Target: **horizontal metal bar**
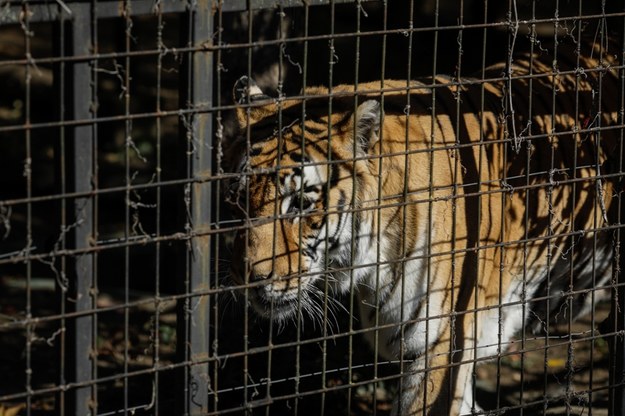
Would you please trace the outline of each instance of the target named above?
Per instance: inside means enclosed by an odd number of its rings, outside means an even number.
[[[61,13],[70,18],[75,14],[77,8],[82,8],[88,6],[84,3],[66,1],[65,2],[27,2],[29,15],[28,22],[45,22],[59,20]],[[183,0],[170,0],[157,2],[153,0],[134,0],[130,3],[132,15],[145,15],[159,13],[179,13],[187,11],[189,7],[188,2]],[[251,10],[276,8],[281,6],[285,8],[302,7],[306,5],[313,6],[326,5],[332,3],[336,4],[347,3],[356,3],[356,0],[256,0],[251,2]],[[22,2],[11,1],[6,3],[9,7],[0,7],[0,26],[4,24],[18,24],[24,19]],[[104,18],[123,17],[124,9],[119,1],[98,1],[96,13],[98,18]],[[223,12],[234,12],[247,10],[247,0],[226,0],[221,4],[215,1],[213,9],[221,8]],[[361,0],[360,3],[369,2],[375,0]]]
[[[251,10],[282,7],[287,8],[298,7],[302,7],[307,5],[312,6],[326,5],[332,3],[336,4],[347,3],[357,3],[357,0],[251,0]],[[221,4],[222,11],[226,12],[241,11],[248,10],[247,5],[247,0],[224,0],[222,6]],[[360,0],[361,3],[375,1],[377,0]]]
[[[86,8],[92,6],[88,3],[70,2],[64,1],[62,7],[58,2],[47,2],[43,3],[37,2],[28,2],[25,6],[14,2],[10,2],[8,7],[0,7],[0,26],[7,24],[20,24],[25,18],[23,11],[26,6],[28,10],[28,22],[47,22],[60,19],[61,15],[65,18],[72,18],[77,15],[82,16]],[[132,0],[130,9],[132,15],[144,15],[160,13],[178,13],[186,11],[188,7],[188,3],[182,0],[158,2],[158,8],[154,0]],[[97,1],[95,11],[97,18],[101,19],[119,17],[124,17],[125,9],[119,1]]]

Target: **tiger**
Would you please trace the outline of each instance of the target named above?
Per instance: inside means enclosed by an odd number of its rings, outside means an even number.
[[[349,85],[306,87],[298,97],[269,97],[250,77],[241,77],[233,87],[238,134],[228,142],[231,159],[231,181],[227,187],[227,199],[235,208],[231,211],[243,221],[234,238],[231,279],[245,291],[257,315],[284,324],[310,315],[318,317],[331,301],[349,293],[357,295],[359,319],[369,343],[382,358],[403,362],[393,414],[473,414],[481,409],[474,396],[473,365],[500,355],[519,330],[558,316],[564,305],[572,313],[593,307],[587,289],[600,288],[609,293],[613,257],[611,226],[616,223],[616,195],[623,189],[621,119],[618,112],[618,58],[598,42],[585,50],[581,44],[573,44],[571,54],[558,51],[557,58],[542,50],[487,67],[479,77],[458,79],[444,74],[415,80],[385,80]]]

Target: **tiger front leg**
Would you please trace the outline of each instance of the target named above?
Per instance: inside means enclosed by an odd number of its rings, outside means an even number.
[[[473,414],[482,411],[473,398],[474,385],[471,378],[472,362],[472,348],[464,350],[453,347],[453,351],[465,351],[451,355],[449,337],[443,337],[429,349],[428,353],[410,363],[403,369],[393,414],[398,416],[437,415],[460,415]]]

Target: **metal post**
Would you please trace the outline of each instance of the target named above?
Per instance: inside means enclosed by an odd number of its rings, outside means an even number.
[[[189,315],[187,321],[189,357],[192,364],[188,373],[187,408],[190,414],[204,414],[208,412],[208,395],[211,388],[208,362],[210,342],[210,297],[205,295],[190,297],[188,304],[190,308],[185,312]],[[208,289],[210,284],[210,239],[206,231],[210,228],[211,210],[211,183],[193,182],[191,186],[191,203],[190,212],[194,236],[191,242],[191,251],[189,259],[189,295]],[[193,115],[192,124],[192,141],[190,163],[192,179],[196,179],[209,176],[211,171],[212,127],[212,113],[201,112]],[[189,80],[191,84],[189,101],[194,109],[204,108],[212,103],[212,53],[199,50],[192,53]],[[211,39],[212,33],[212,0],[199,0],[191,11],[192,31],[191,45],[201,49],[203,43]]]
[[[74,329],[74,373],[72,378],[76,383],[93,381],[96,376],[97,360],[95,356],[93,330],[96,318],[89,314],[76,317]],[[74,162],[73,183],[75,192],[87,192],[93,189],[94,158],[93,125],[81,125],[73,128],[73,153],[72,158]],[[75,260],[75,302],[74,307],[77,312],[90,311],[95,309],[94,283],[95,273],[94,259],[92,254],[79,254]],[[73,79],[72,84],[73,112],[72,119],[78,120],[91,119],[92,103],[91,68],[89,61],[74,63],[72,67]],[[94,202],[92,197],[75,198],[73,206],[73,218],[75,225],[73,236],[76,250],[89,247],[96,238],[94,234]],[[90,4],[73,6],[72,35],[72,55],[87,55],[91,53],[92,43]],[[96,402],[96,386],[94,384],[75,389],[74,404],[74,415],[92,415]]]

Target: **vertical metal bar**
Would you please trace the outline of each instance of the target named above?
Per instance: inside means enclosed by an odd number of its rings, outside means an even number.
[[[556,294],[551,291],[551,284],[553,276],[552,272],[557,259],[554,255],[555,238],[554,234],[554,230],[552,226],[548,226],[546,243],[547,249],[546,277],[547,281],[546,316],[544,320],[547,324],[545,326],[543,374],[543,395],[544,399],[542,415],[546,415],[549,407],[548,393],[549,383],[549,368],[548,364],[550,352],[553,353],[550,347],[550,328],[548,324],[551,320],[551,307],[550,303],[553,299],[557,304]],[[557,88],[555,76],[558,70],[556,57],[558,53],[558,23],[556,19],[553,23],[553,59],[551,67],[551,114],[550,131],[556,131],[555,115],[556,113],[556,98]],[[546,197],[550,207],[553,203],[553,195],[554,187],[550,184],[545,184]],[[549,157],[549,172],[554,172],[555,166],[555,151],[552,146]],[[553,224],[554,214],[550,209],[548,216],[548,224]],[[553,12],[555,16],[559,13],[559,1],[556,0]],[[553,143],[553,136],[548,136],[549,143]]]
[[[574,369],[574,353],[573,318],[572,314],[568,314],[567,318],[568,340],[567,357],[565,366],[566,372],[566,388],[565,392],[566,402],[566,412],[570,415],[570,402],[574,400],[575,388],[573,383]],[[574,253],[576,242],[575,238],[571,237],[570,241],[571,253],[569,260],[569,291],[575,290],[575,262],[576,258]],[[578,149],[576,145],[577,139],[577,135],[573,134],[567,139],[573,141],[573,159],[570,169],[573,180],[578,177]],[[580,108],[580,74],[576,74],[574,91],[575,99],[573,116],[575,120],[579,120]],[[596,279],[596,271],[595,267],[597,247],[597,233],[593,233],[593,246],[591,262],[592,264],[592,288],[595,289]],[[571,206],[577,206],[577,185],[574,181],[570,186],[571,190],[572,202]],[[592,416],[592,384],[588,392],[589,404],[589,415]],[[594,321],[594,290],[589,295],[592,301],[591,312],[591,320]],[[574,309],[573,297],[569,296],[566,302],[570,311]],[[580,68],[580,54],[576,52],[575,61],[575,67]],[[581,25],[577,30],[577,39],[578,45],[581,45]],[[576,221],[575,210],[570,215],[570,223],[575,225]],[[590,380],[592,380],[592,356],[593,352],[591,348],[589,352],[590,356],[591,371],[589,373]],[[578,14],[581,15],[582,11],[581,0],[578,4]],[[591,327],[594,328],[594,322]]]
[[[610,392],[608,408],[609,414],[625,416],[625,340],[622,334],[625,329],[625,309],[622,305],[625,294],[625,282],[622,274],[625,269],[625,245],[623,241],[624,232],[622,227],[625,220],[625,204],[623,200],[624,196],[622,191],[625,187],[625,179],[623,175],[625,171],[625,143],[623,130],[620,130],[620,149],[619,172],[622,176],[617,179],[617,189],[621,190],[617,195],[618,216],[617,223],[622,226],[616,230],[614,237],[616,246],[614,254],[613,267],[613,282],[617,282],[617,287],[613,289],[610,316],[602,325],[606,326],[603,332],[615,331],[609,343],[611,360],[610,361]],[[623,117],[625,106],[625,70],[621,69],[619,73],[620,83],[620,109],[619,123],[623,123]],[[625,56],[625,28],[621,34],[621,48],[619,52],[622,66]],[[601,5],[605,8],[605,1]]]
[[[303,95],[306,95],[306,89],[308,85],[308,53],[309,19],[309,5],[307,1],[303,4],[304,10],[304,39],[302,60],[303,64],[302,71],[302,89]],[[301,342],[302,332],[300,319],[297,323],[295,357],[295,371],[294,390],[296,395],[294,409],[297,415],[299,403],[297,396],[300,390],[301,368]],[[306,115],[306,98],[302,102],[301,127],[303,132],[305,131]],[[306,142],[306,135],[302,133],[301,142],[301,148],[302,154],[305,150]],[[301,253],[298,263],[298,273],[301,272]],[[298,288],[298,297],[301,301],[301,284]],[[302,225],[300,221],[299,235],[302,236]]]
[[[436,130],[435,126],[437,122],[437,110],[436,89],[432,87],[431,92],[430,132],[428,151],[429,164],[428,165],[428,176],[429,180],[428,187],[427,241],[426,255],[427,259],[425,299],[430,299],[432,277],[433,273],[432,248],[432,238],[434,226],[434,187],[433,178],[435,166],[434,165],[436,146],[435,134]],[[434,21],[433,28],[434,32],[433,41],[432,76],[433,83],[437,74],[437,62],[439,39],[439,32],[440,1],[436,0],[434,7]],[[425,326],[426,340],[429,335],[431,318],[429,301],[426,301]],[[423,404],[428,403],[428,388],[423,389]],[[429,363],[431,359],[427,347],[424,353],[424,362]],[[427,381],[430,377],[428,369],[426,366],[423,377]],[[425,414],[426,408],[424,404],[423,413]]]
[[[619,315],[617,319],[619,335],[615,336],[617,346],[616,351],[616,357],[617,365],[614,380],[616,384],[615,393],[617,400],[617,405],[615,409],[615,415],[625,416],[625,340],[623,336],[623,331],[625,331],[625,309],[622,305],[623,299],[625,299],[625,279],[622,277],[625,269],[625,246],[623,236],[625,233],[623,226],[625,219],[625,203],[623,199],[625,196],[622,191],[625,187],[625,142],[623,139],[623,132],[621,131],[620,167],[619,172],[621,176],[618,181],[620,190],[618,204],[620,205],[618,223],[621,227],[617,231],[616,243],[618,248],[618,263],[616,280],[618,283],[618,298],[622,304],[614,306],[614,310],[618,311]],[[621,80],[621,115],[623,108],[625,81]],[[625,52],[621,51],[621,56],[625,58]],[[621,69],[621,73],[625,72]],[[622,79],[625,78],[622,74]]]
[[[333,91],[334,66],[337,62],[337,56],[335,52],[335,41],[336,17],[335,0],[329,0],[330,13],[329,32],[330,37],[328,45],[329,49],[328,86],[328,117],[327,128],[328,140],[327,147],[328,151],[327,158],[326,174],[328,178],[331,177],[331,163],[335,157],[332,152],[332,133]],[[327,325],[323,325],[322,356],[321,381],[321,386],[324,390],[327,384],[327,372],[328,330]],[[330,248],[328,223],[327,220],[325,224],[324,253],[324,270],[330,269],[329,258],[329,246]],[[325,415],[326,399],[325,390],[321,392],[320,405],[320,415]],[[330,195],[330,181],[327,181],[325,187],[325,206],[330,207],[329,195]],[[324,300],[330,296],[328,276],[324,277]],[[348,355],[352,355],[353,351],[348,350]],[[350,379],[348,382],[350,385],[354,382]],[[349,390],[351,395],[351,387]]]
[[[121,100],[123,97],[125,123],[124,127],[125,141],[124,153],[125,165],[125,189],[124,224],[124,237],[126,242],[128,242],[131,234],[130,215],[130,207],[132,182],[130,170],[130,153],[132,145],[132,123],[130,119],[130,114],[131,96],[130,91],[131,73],[131,60],[129,54],[131,50],[132,25],[131,6],[130,1],[124,0],[120,6],[120,11],[125,24],[124,50],[126,55],[123,62],[123,82],[123,86]],[[129,408],[129,381],[128,377],[130,356],[129,352],[130,340],[129,325],[130,327],[130,311],[128,305],[130,300],[129,296],[130,286],[130,247],[128,244],[124,249],[124,294],[123,357],[123,408],[126,413]]]
[[[190,298],[191,309],[186,313],[190,314],[189,336],[190,362],[205,361],[200,364],[192,364],[189,374],[191,387],[187,397],[189,413],[194,414],[204,414],[208,412],[208,394],[211,389],[209,367],[206,361],[209,355],[210,337],[209,325],[211,321],[210,312],[210,299],[208,294]],[[191,189],[191,212],[194,236],[191,241],[190,274],[190,294],[208,289],[210,282],[210,240],[206,232],[210,226],[211,212],[210,196],[211,192],[211,183],[193,182]],[[193,116],[192,127],[194,148],[191,158],[191,164],[193,179],[210,176],[212,165],[211,161],[212,113],[198,113]],[[212,103],[212,82],[213,76],[212,53],[203,51],[195,51],[192,56],[191,79],[192,85],[190,101],[193,107],[203,107]],[[193,25],[192,32],[192,45],[197,48],[201,48],[201,44],[211,39],[213,23],[212,0],[198,0],[191,12]]]
[[[76,318],[74,324],[74,371],[73,378],[75,382],[89,382],[95,379],[97,362],[95,358],[93,328],[95,324],[95,316],[87,314]],[[88,192],[93,190],[94,154],[93,125],[81,125],[73,128],[73,159],[74,163],[73,182],[75,192]],[[75,311],[80,312],[93,310],[95,306],[94,289],[95,266],[92,254],[78,254],[75,260]],[[91,66],[89,61],[82,61],[73,64],[73,110],[72,119],[84,120],[92,118]],[[74,202],[74,243],[76,249],[88,248],[95,239],[94,231],[94,200],[90,197],[79,197]],[[91,53],[93,43],[91,27],[91,4],[81,4],[74,7],[74,18],[72,22],[72,55],[87,55]],[[96,400],[96,385],[77,387],[74,398],[74,414],[79,415],[91,414]]]
[[[620,205],[618,222],[621,226],[618,231],[617,243],[620,249],[618,254],[619,260],[618,266],[619,274],[616,278],[620,285],[619,290],[619,299],[625,299],[625,285],[623,275],[625,268],[625,245],[623,242],[623,235],[625,232],[623,226],[625,219],[625,203],[623,200],[625,197],[622,192],[619,195],[618,205]],[[622,336],[618,337],[620,350],[618,351],[619,363],[618,373],[620,386],[618,395],[620,402],[619,411],[621,416],[625,415],[625,342]],[[619,170],[620,176],[618,189],[625,190],[625,141],[623,137],[623,131],[621,129]],[[621,93],[620,114],[624,114],[625,104],[625,70],[621,69]],[[622,48],[620,52],[621,61],[620,64],[623,65],[625,61],[625,31],[624,29],[621,42]],[[619,330],[623,330],[625,326],[625,309],[621,306],[620,311],[621,315],[619,321],[620,323]],[[623,115],[619,123],[623,124]]]
[[[272,299],[270,307],[270,317],[267,343],[268,349],[267,353],[266,366],[267,371],[266,380],[266,395],[265,400],[267,404],[265,408],[265,415],[270,416],[272,399],[271,397],[272,377],[273,349],[272,349],[274,342],[273,338],[274,328],[274,303]],[[286,54],[286,47],[287,43],[285,42],[286,35],[283,31],[283,20],[286,16],[283,8],[280,4],[278,7],[278,14],[281,20],[278,31],[278,38],[284,42],[280,44],[279,48],[280,52],[278,56],[278,86],[277,90],[278,96],[283,96],[284,72],[283,54]],[[282,160],[282,148],[283,138],[281,132],[283,131],[282,108],[278,106],[278,145],[276,171],[276,181],[278,181],[281,171],[280,161]],[[272,264],[276,264],[276,254],[275,249],[276,238],[279,232],[276,225],[279,222],[275,221],[273,226],[272,241],[274,249],[272,251]],[[280,213],[278,201],[279,201],[278,189],[276,186],[274,201],[274,217],[277,218]],[[297,263],[298,273],[301,273],[301,252]],[[297,289],[301,291],[301,287]]]
[[[216,143],[215,172],[223,172],[222,160],[224,141],[222,118],[221,102],[222,92],[222,73],[225,71],[222,63],[222,51],[220,48],[216,53],[216,65],[214,66],[216,79],[215,103],[218,110],[215,119],[217,125],[215,135]],[[220,329],[219,310],[220,305],[219,300],[219,296],[216,296],[212,305],[213,309],[213,336],[214,341],[211,346],[213,355],[219,355],[219,333]],[[216,5],[217,9],[216,14],[217,27],[214,29],[216,33],[217,45],[222,45],[222,28],[224,27],[223,14],[223,0],[217,0]],[[218,379],[220,366],[214,365],[212,375],[212,384],[213,392],[211,405],[214,413],[218,412],[218,398],[217,391],[219,390]],[[221,254],[220,249],[221,245],[220,241],[221,235],[217,234],[213,244],[214,250],[214,259],[219,259]],[[219,261],[215,261],[213,278],[215,287],[218,287],[220,273],[222,269]],[[219,222],[222,217],[220,210],[220,204],[215,204],[215,217]],[[221,195],[221,181],[217,181],[215,195]]]
[[[67,22],[65,14],[59,9],[58,21],[54,23],[54,56],[61,58],[60,62],[55,66],[54,73],[55,86],[58,97],[58,120],[62,123],[66,120],[66,102],[67,96],[66,67],[64,59],[66,55],[65,37]],[[67,269],[67,257],[63,255],[60,259],[60,268],[61,276],[60,283],[57,287],[59,322],[59,328],[61,332],[59,336],[59,341],[56,345],[58,361],[58,386],[66,385],[67,379],[66,366],[69,358],[67,352],[67,321],[65,317],[67,310]],[[59,157],[55,160],[58,191],[62,195],[67,194],[66,139],[67,130],[62,124],[58,132],[59,138],[55,146],[55,153]],[[59,391],[56,397],[56,415],[66,415],[66,391]],[[60,201],[60,222],[61,230],[66,230],[68,223],[67,209],[68,201],[63,197]],[[57,242],[59,250],[65,250],[67,246],[67,236],[64,231]]]
[[[524,200],[525,204],[523,228],[524,226],[523,263],[522,286],[521,301],[522,299],[522,316],[526,316],[530,300],[527,295],[528,271],[528,247],[530,216],[530,196],[531,192],[526,191]],[[525,386],[525,375],[526,357],[525,353],[527,342],[527,328],[523,325],[521,332],[520,381],[519,403],[521,403],[520,416],[524,416]],[[534,81],[532,77],[534,73],[534,54],[535,42],[530,42],[528,73],[530,77],[528,81],[528,106],[527,108],[528,120],[533,120],[534,102],[533,85]],[[533,148],[530,140],[525,143],[525,184],[529,190],[531,170],[531,160]],[[536,37],[536,1],[532,0],[531,15],[530,36]],[[532,123],[529,123],[527,129],[527,136],[531,138],[534,133]]]
[[[485,90],[486,64],[487,37],[488,32],[485,27],[482,32],[482,45],[481,72],[479,112],[477,116],[478,122],[480,129],[478,148],[476,184],[476,189],[478,193],[476,204],[476,213],[475,217],[478,223],[477,229],[482,230],[483,210],[487,209],[488,205],[483,206],[483,201],[481,194],[484,185],[482,179],[485,171],[489,167],[484,165],[483,161],[487,152],[485,148],[485,143],[487,143],[483,126],[486,124],[485,109]],[[479,316],[478,312],[479,304],[479,299],[481,295],[478,279],[476,277],[472,289],[474,296],[472,323],[473,348],[472,357],[473,361],[471,371],[472,393],[471,410],[473,414],[477,411],[476,401],[477,373],[478,344],[479,334],[478,328],[479,324]],[[488,0],[483,0],[483,22],[488,23]],[[481,239],[485,237],[479,233],[476,237],[476,247],[478,251],[487,243]],[[475,277],[480,276],[480,263],[478,259],[477,263]],[[460,73],[457,78],[460,79]]]
[[[376,244],[376,260],[374,294],[375,316],[373,339],[373,378],[375,389],[373,395],[373,408],[375,413],[378,407],[376,392],[378,388],[379,369],[378,364],[379,364],[380,318],[381,301],[380,296],[381,279],[380,272],[382,256],[381,244]],[[388,28],[388,0],[383,0],[382,23],[383,34],[380,61],[380,88],[382,92],[380,96],[381,119],[383,124],[383,110],[385,107],[385,76],[387,45],[387,36],[386,32]],[[381,207],[383,202],[383,160],[381,156],[377,161],[378,165],[378,176],[376,194],[376,200],[377,210],[375,211],[376,221],[376,235],[381,235],[382,213]],[[380,148],[383,148],[386,138],[384,134],[384,128],[379,128],[379,138]]]
[[[399,397],[410,392],[404,392],[404,378],[410,369],[410,364],[404,357],[406,353],[405,346],[405,332],[407,324],[406,321],[411,318],[405,314],[406,290],[406,259],[408,252],[406,226],[408,218],[408,203],[409,181],[408,175],[410,170],[410,137],[411,119],[411,97],[412,55],[414,39],[415,0],[410,0],[408,8],[408,38],[406,72],[406,102],[404,110],[405,117],[404,142],[403,152],[404,160],[403,169],[404,179],[401,200],[402,232],[400,258],[401,276],[399,324],[399,366],[400,370],[399,387]],[[429,334],[426,332],[425,338],[429,339]],[[452,224],[452,230],[455,230],[455,224]],[[426,410],[426,402],[422,408]],[[453,291],[452,298],[451,304],[453,304]]]
[[[354,268],[350,267],[349,271],[350,289],[349,304],[348,311],[349,309],[348,347],[348,351],[353,352],[354,349],[354,339],[353,335],[354,327],[354,310],[357,303],[355,296],[357,290],[354,275]],[[354,86],[353,109],[355,115],[359,104],[359,98],[357,94],[359,87],[360,44],[360,36],[355,36],[354,61]],[[355,212],[351,217],[350,259],[356,259],[356,237],[358,233],[356,216]],[[357,184],[356,169],[356,160],[358,156],[358,150],[359,142],[355,139],[352,144],[352,159],[353,167],[351,180]],[[356,33],[359,34],[361,29],[361,17],[362,5],[360,0],[356,0],[355,7]],[[348,354],[348,379],[353,381],[353,353]],[[352,404],[351,399],[353,394],[350,388],[348,395],[347,410],[348,414],[352,412]],[[351,126],[353,137],[357,137],[357,120],[354,118],[353,126]],[[352,187],[351,201],[357,201],[357,191],[356,187]],[[326,318],[327,312],[327,297],[324,303],[324,318]],[[358,207],[356,203],[352,202],[354,208]],[[375,387],[373,395],[375,405]]]
[[[244,303],[245,307],[244,312],[243,331],[243,350],[244,354],[243,361],[243,383],[244,391],[243,404],[247,406],[248,400],[249,359],[248,351],[249,345],[250,311],[250,294],[249,290],[250,276],[249,270],[251,266],[250,262],[245,259],[245,269],[246,271],[244,279],[245,286],[244,291]],[[247,36],[248,47],[246,47],[247,57],[247,77],[252,80],[252,60],[253,50],[251,46],[253,38],[253,18],[251,0],[247,0],[246,5],[247,9],[246,13],[248,21]],[[246,160],[250,160],[251,144],[251,135],[250,120],[251,110],[248,106],[246,109],[246,145],[245,149],[246,155]],[[246,195],[245,202],[245,212],[249,212],[249,204],[250,196],[249,181],[246,181],[245,190]],[[249,222],[246,222],[245,233],[245,248],[249,247]],[[272,239],[272,247],[275,247],[275,240]],[[245,254],[246,259],[249,257]]]
[[[515,110],[512,99],[513,93],[514,73],[513,66],[515,49],[518,31],[518,13],[516,0],[508,1],[509,29],[507,43],[506,71],[504,93],[506,97],[506,103],[504,103],[504,113],[511,120],[504,135],[505,138],[511,141],[512,147],[504,144],[502,152],[502,166],[507,166],[509,158],[509,149],[516,149],[518,145],[517,140],[516,117]],[[505,268],[506,248],[502,245],[499,251],[499,281],[497,299],[498,306],[497,311],[498,320],[497,337],[496,382],[496,408],[500,408],[501,402],[502,358],[501,354],[504,348],[502,343],[503,319],[504,313],[502,304],[504,299],[503,288]],[[505,216],[508,202],[505,192],[502,192],[500,198],[501,209],[499,216],[501,227],[499,234],[499,241],[506,242]],[[500,182],[507,183],[508,175],[505,169],[501,173]]]
[[[455,97],[455,120],[451,120],[454,124],[456,148],[453,149],[454,155],[453,180],[453,195],[459,196],[452,201],[452,254],[451,294],[450,327],[451,335],[450,339],[449,378],[449,395],[453,397],[457,375],[460,371],[461,366],[456,363],[464,361],[464,331],[457,322],[464,322],[467,316],[458,316],[454,313],[465,308],[458,308],[462,295],[462,283],[460,279],[456,280],[455,265],[457,261],[454,252],[457,246],[458,233],[457,228],[459,221],[457,217],[458,210],[457,205],[459,200],[466,207],[472,203],[465,195],[460,196],[460,192],[464,193],[468,192],[460,170],[460,160],[462,156],[460,148],[462,138],[461,134],[462,112],[462,87],[458,85],[454,91]],[[458,47],[455,79],[458,83],[462,84],[462,64],[463,30],[459,29],[457,40]],[[474,248],[479,245],[479,237],[470,231],[470,227],[466,227],[467,248]],[[462,27],[464,22],[464,0],[459,1],[459,26]],[[467,252],[462,259],[462,271],[468,270],[467,265],[471,264],[470,259],[471,255]],[[478,263],[475,261],[475,268],[470,268],[470,273],[475,273],[475,277],[479,275]],[[467,169],[463,165],[468,163],[469,158],[463,159],[462,169]],[[479,222],[479,208],[476,217],[470,220]],[[469,245],[476,236],[478,240],[474,246]],[[477,189],[479,192],[479,175],[477,179]],[[469,279],[469,275],[462,274],[464,279]],[[469,152],[473,153],[474,149],[470,148]]]
[[[34,327],[30,322],[32,315],[32,293],[31,289],[32,277],[32,261],[29,257],[32,249],[32,230],[33,226],[32,215],[32,204],[30,200],[32,196],[32,140],[31,131],[28,127],[31,121],[31,63],[27,62],[24,67],[25,90],[24,95],[25,105],[24,122],[25,126],[24,130],[25,152],[23,174],[26,180],[26,186],[25,193],[28,201],[26,204],[26,247],[24,251],[26,258],[26,317],[29,322],[26,327],[25,354],[25,386],[28,393],[26,397],[26,414],[30,416],[32,405],[32,397],[30,393],[32,390],[32,376],[33,372],[32,363],[32,341],[34,337]],[[28,3],[24,2],[23,5],[24,20],[22,24],[22,28],[24,32],[25,54],[27,60],[32,59],[31,50],[31,39],[32,33],[30,29],[29,14],[29,8]]]
[[[159,299],[161,295],[160,291],[161,253],[161,244],[157,242],[155,245],[155,274],[154,287],[155,309],[153,320],[153,368],[158,369],[160,365],[160,308]],[[155,233],[158,238],[161,234],[162,191],[161,187],[162,173],[162,120],[158,116],[155,121],[156,125],[156,170],[155,174],[156,190],[156,208]],[[165,51],[165,45],[163,39],[163,31],[165,24],[163,17],[162,4],[159,3],[155,5],[155,11],[157,14],[157,45],[159,52],[157,59],[156,84],[156,110],[158,114],[162,109],[162,85],[163,59]],[[153,378],[154,405],[153,409],[154,415],[159,415],[159,371],[155,371]]]

